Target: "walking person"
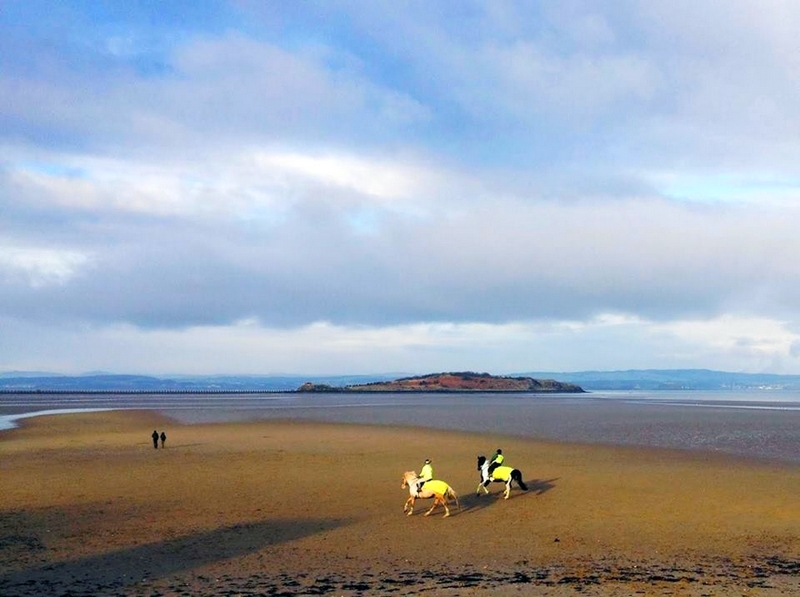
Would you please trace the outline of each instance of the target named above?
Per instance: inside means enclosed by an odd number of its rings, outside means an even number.
[[[151,436],[152,438],[154,449],[157,449],[158,447],[159,434],[158,434],[157,430],[154,430]]]
[[[161,445],[162,448],[164,448],[164,445],[167,438],[166,434],[163,430],[160,435]]]

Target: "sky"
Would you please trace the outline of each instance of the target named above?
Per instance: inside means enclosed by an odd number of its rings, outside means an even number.
[[[356,374],[476,371],[507,375],[519,372],[691,368],[800,374],[800,97],[799,4],[791,0],[605,1],[230,1],[2,0],[0,4],[0,371],[105,372],[155,374]]]

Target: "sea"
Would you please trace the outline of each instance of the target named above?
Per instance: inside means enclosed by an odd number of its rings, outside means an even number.
[[[190,424],[278,419],[408,426],[508,435],[536,439],[595,444],[665,448],[719,453],[776,462],[800,464],[800,391],[773,390],[677,391],[602,391],[579,394],[500,394],[496,393],[454,394],[396,393],[367,394],[363,393],[168,393],[0,394],[0,442],[4,431],[13,428],[26,417],[87,411],[144,409],[159,412],[181,423]],[[497,446],[486,446],[488,452]]]

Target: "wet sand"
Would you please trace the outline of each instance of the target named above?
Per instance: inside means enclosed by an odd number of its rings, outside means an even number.
[[[800,593],[800,467],[693,452],[606,447],[535,441],[514,437],[393,427],[278,421],[184,426],[149,412],[119,411],[33,418],[18,429],[0,432],[0,595],[30,595],[462,595],[788,595]],[[419,467],[426,456],[434,460],[435,476],[448,482],[460,495],[450,517],[421,515],[430,506],[419,501],[414,517],[401,512],[409,492],[400,489],[402,471]],[[510,500],[503,500],[499,483],[489,496],[476,496],[475,457],[501,446],[509,464],[520,469],[530,490],[513,489]],[[167,430],[166,449],[153,450],[150,438],[153,429]]]

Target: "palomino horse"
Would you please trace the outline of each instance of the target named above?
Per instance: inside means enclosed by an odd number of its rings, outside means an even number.
[[[527,491],[528,489],[523,480],[521,472],[517,469],[506,466],[499,466],[493,470],[491,476],[488,474],[489,463],[484,456],[480,455],[477,460],[477,467],[480,472],[481,480],[478,486],[477,492],[479,496],[481,488],[488,494],[487,486],[492,482],[505,482],[504,499],[508,499],[510,492],[512,482],[516,482],[522,490]]]
[[[460,510],[457,493],[444,481],[433,479],[426,482],[419,494],[417,491],[417,483],[419,480],[415,471],[408,471],[403,474],[403,480],[401,486],[404,490],[408,486],[410,496],[403,507],[408,516],[413,515],[415,499],[423,499],[434,498],[433,506],[423,515],[429,516],[439,503],[444,507],[445,512],[444,517],[449,517],[448,498],[453,498]]]

